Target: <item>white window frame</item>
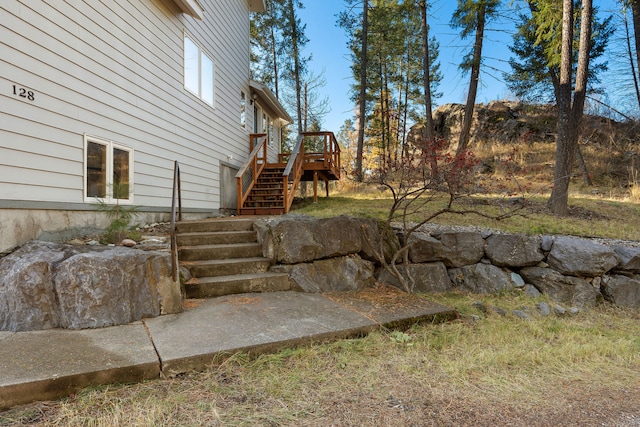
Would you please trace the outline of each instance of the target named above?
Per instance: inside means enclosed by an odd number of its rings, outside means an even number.
[[[183,81],[185,89],[190,93],[194,95],[211,107],[215,107],[216,98],[215,94],[216,68],[213,58],[191,35],[184,31],[183,38]],[[188,41],[197,51],[197,89],[188,81],[187,54],[187,45]],[[211,70],[210,81],[206,82],[203,78],[204,72],[203,66],[205,58],[211,65]],[[204,83],[207,83],[206,88]]]
[[[84,134],[84,167],[83,174],[84,182],[83,186],[84,200],[89,203],[95,203],[101,201],[110,204],[134,204],[134,149],[104,138],[97,137]],[[92,143],[106,146],[106,179],[105,196],[104,198],[88,196],[87,176],[88,162],[87,156],[89,143]],[[113,174],[114,148],[129,152],[129,178],[128,182],[129,188],[129,199],[113,199]]]

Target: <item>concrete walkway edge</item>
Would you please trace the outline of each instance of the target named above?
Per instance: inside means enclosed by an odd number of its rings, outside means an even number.
[[[453,310],[430,302],[423,298],[384,287],[360,291],[314,294],[295,292],[273,292],[257,294],[242,294],[203,300],[188,300],[183,313],[158,317],[127,325],[89,330],[65,330],[59,329],[29,332],[0,332],[0,410],[35,401],[63,398],[83,388],[114,383],[131,383],[208,368],[227,356],[238,353],[257,354],[314,343],[364,335],[379,328],[403,328],[417,322],[449,320],[457,315]]]

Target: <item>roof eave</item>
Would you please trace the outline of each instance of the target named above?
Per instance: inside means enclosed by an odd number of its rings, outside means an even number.
[[[266,10],[266,7],[265,0],[248,0],[249,8],[250,12],[261,12]]]
[[[282,105],[269,88],[264,85],[260,83],[255,81],[251,81],[250,86],[254,93],[257,93],[261,100],[266,103],[269,108],[279,116],[277,117],[286,124],[293,123],[293,119],[287,112]]]
[[[197,0],[173,0],[183,12],[197,19],[202,20],[204,16],[204,9]]]

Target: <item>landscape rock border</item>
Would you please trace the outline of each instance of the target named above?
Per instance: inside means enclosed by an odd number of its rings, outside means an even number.
[[[426,224],[410,235],[409,266],[400,266],[401,271],[408,269],[415,280],[415,291],[424,293],[460,290],[476,293],[496,293],[517,289],[532,295],[545,294],[555,302],[579,308],[594,306],[604,300],[620,306],[640,308],[640,246],[616,241],[550,235],[534,236],[478,229],[473,227],[450,227]],[[368,274],[340,276],[341,264],[346,256],[374,262],[360,267],[368,273],[374,270],[377,281],[401,287],[400,282],[380,265],[371,246],[382,248],[388,261],[390,248],[397,244],[397,235],[383,236],[380,231],[384,229],[380,221],[346,216],[323,218],[287,214],[276,218],[257,220],[255,227],[265,255],[275,260],[274,270],[297,272],[290,276],[300,289],[312,292],[340,290],[338,284],[343,282],[344,290],[363,287],[370,280]],[[295,265],[315,263],[321,260],[324,272],[331,272],[331,277],[325,280],[323,275]],[[401,230],[395,228],[395,234],[401,234]],[[367,278],[358,283],[358,277]]]

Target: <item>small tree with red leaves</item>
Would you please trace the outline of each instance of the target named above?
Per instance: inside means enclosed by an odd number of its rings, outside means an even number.
[[[444,214],[474,214],[499,220],[514,215],[522,205],[500,215],[492,216],[477,210],[463,209],[458,201],[463,198],[479,192],[477,170],[478,160],[470,150],[464,150],[456,155],[447,151],[448,143],[443,140],[437,140],[420,152],[416,150],[405,154],[403,158],[390,162],[383,168],[379,169],[373,178],[377,184],[390,191],[393,201],[386,218],[381,225],[383,238],[378,245],[370,244],[373,248],[377,259],[385,269],[399,281],[404,290],[410,293],[415,290],[415,282],[408,267],[410,263],[409,252],[411,247],[410,236],[425,224]]]

